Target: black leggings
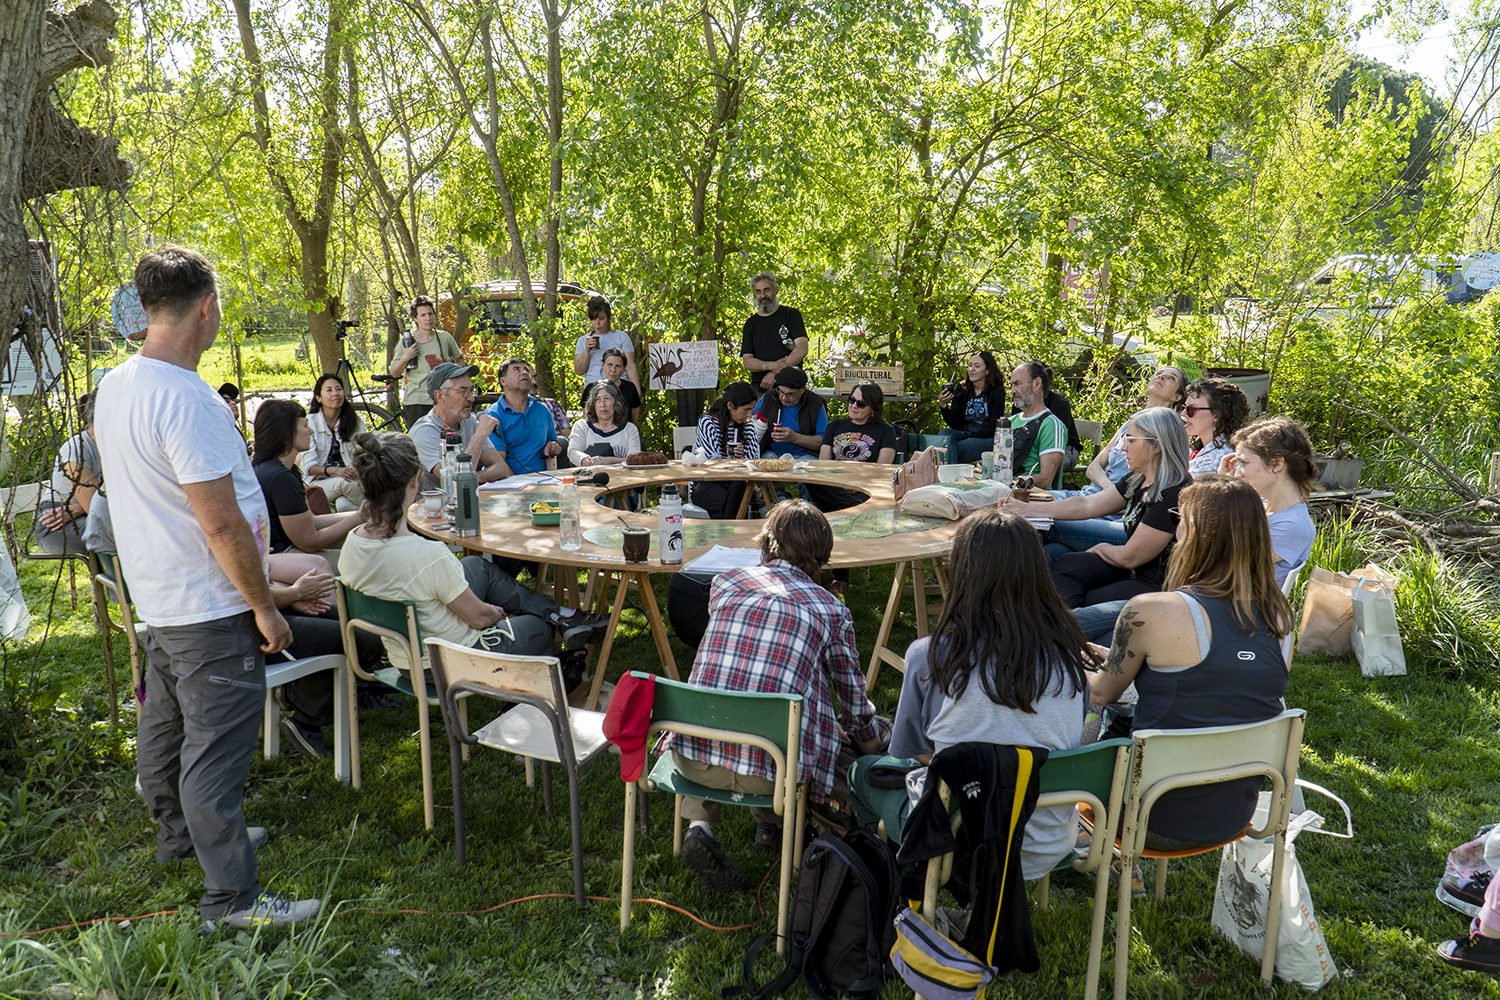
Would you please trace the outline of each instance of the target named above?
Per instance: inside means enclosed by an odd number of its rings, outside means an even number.
[[[1069,608],[1075,609],[1113,601],[1127,600],[1139,594],[1157,592],[1161,587],[1134,577],[1132,571],[1111,565],[1093,552],[1068,552],[1060,556],[1051,568],[1051,576],[1060,595]]]

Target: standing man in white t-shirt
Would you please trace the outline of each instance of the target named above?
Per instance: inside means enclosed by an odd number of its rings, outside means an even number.
[[[197,374],[198,363],[217,335],[221,320],[215,273],[206,259],[193,250],[171,247],[143,256],[133,276],[149,324],[141,351],[113,371],[96,396],[96,434],[110,489],[118,554],[139,616],[148,626],[145,642],[149,663],[136,743],[140,787],[157,825],[157,862],[166,863],[197,857],[205,879],[199,910],[206,929],[297,922],[317,917],[320,900],[288,900],[263,891],[257,878],[255,849],[268,838],[266,829],[245,826],[243,793],[265,699],[265,656],[286,649],[293,636],[272,600],[263,561],[267,548],[269,516],[242,439],[221,399]]]
[[[603,296],[593,296],[588,301],[586,309],[592,332],[579,338],[575,344],[574,372],[583,377],[584,383],[581,399],[586,406],[589,388],[603,377],[602,365],[605,352],[613,348],[624,355],[626,363],[626,378],[639,390],[644,388],[639,375],[635,355],[635,347],[628,334],[612,329],[612,308]]]

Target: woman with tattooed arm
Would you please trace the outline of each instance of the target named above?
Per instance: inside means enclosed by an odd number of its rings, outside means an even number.
[[[1138,695],[1133,729],[1189,729],[1264,721],[1282,712],[1291,657],[1292,612],[1276,581],[1268,522],[1256,490],[1244,481],[1210,473],[1181,491],[1176,545],[1169,561],[1164,592],[1132,597],[1119,616],[1103,668],[1090,675],[1090,698],[1098,706],[1115,702],[1132,682]],[[1185,849],[1220,843],[1242,831],[1252,816],[1262,779],[1252,778],[1172,791],[1161,797],[1150,813],[1146,845],[1153,850]]]

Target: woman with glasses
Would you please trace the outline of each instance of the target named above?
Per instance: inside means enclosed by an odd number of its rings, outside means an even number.
[[[1304,429],[1293,420],[1280,416],[1261,418],[1237,432],[1233,437],[1234,450],[1221,461],[1221,472],[1242,478],[1255,489],[1264,502],[1270,531],[1278,586],[1282,585],[1291,570],[1302,565],[1309,559],[1316,532],[1307,503],[1316,474],[1310,441]]]
[[[606,381],[615,387],[622,395],[624,402],[623,414],[628,416],[629,421],[639,427],[641,421],[642,401],[641,392],[635,383],[623,377],[627,369],[627,357],[621,350],[612,348],[605,351],[602,357],[602,381]]]
[[[894,427],[883,420],[883,389],[872,383],[859,384],[852,392],[848,406],[848,417],[833,421],[827,426],[819,453],[819,459],[892,465],[896,451],[896,436]],[[801,487],[804,496],[825,513],[846,509],[864,502],[868,498],[865,494],[840,487],[807,483]],[[832,592],[841,596],[847,588],[849,574],[847,569],[834,569],[832,573]]]
[[[628,421],[625,397],[615,386],[606,380],[601,380],[593,384],[585,401],[585,415],[576,422],[571,430],[568,456],[575,466],[584,467],[603,464],[619,464],[624,462],[627,456],[641,450],[640,437],[636,425]]]
[[[1223,458],[1233,452],[1232,437],[1249,419],[1249,405],[1243,391],[1232,383],[1218,378],[1205,378],[1188,385],[1182,420],[1189,436],[1196,444],[1190,454],[1189,469],[1194,477],[1218,471]]]
[[[1187,729],[1260,722],[1282,712],[1291,655],[1292,611],[1275,580],[1270,532],[1257,493],[1244,481],[1211,473],[1181,489],[1177,542],[1168,564],[1165,592],[1132,597],[1121,612],[1103,668],[1090,676],[1090,699],[1099,706],[1116,702],[1133,682],[1137,696],[1133,729]],[[1186,849],[1221,843],[1237,835],[1250,822],[1262,780],[1257,777],[1168,792],[1154,804],[1148,822],[1146,846],[1158,850]]]
[[[1123,436],[1129,473],[1097,493],[1037,505],[1006,498],[999,507],[1030,516],[1051,517],[1058,521],[1094,518],[1121,512],[1126,536],[1123,544],[1100,542],[1084,552],[1065,552],[1054,561],[1052,577],[1063,600],[1073,609],[1124,599],[1161,589],[1173,539],[1170,509],[1177,507],[1178,493],[1190,479],[1187,467],[1187,442],[1180,418],[1168,407],[1153,407],[1133,414]]]

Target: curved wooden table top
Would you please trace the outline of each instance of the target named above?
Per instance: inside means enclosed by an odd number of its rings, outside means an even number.
[[[456,538],[450,530],[435,528],[444,521],[423,516],[419,500],[408,512],[410,527],[427,537],[510,558],[567,566],[627,569],[651,572],[676,572],[718,543],[733,547],[756,547],[755,537],[762,527],[762,521],[684,519],[685,546],[683,564],[662,564],[657,558],[656,539],[652,540],[651,558],[646,563],[626,564],[621,553],[620,523],[657,529],[657,514],[613,509],[596,501],[611,494],[673,482],[797,482],[836,486],[866,494],[869,498],[859,505],[828,515],[836,536],[830,569],[872,566],[947,555],[958,522],[898,514],[891,481],[895,466],[853,462],[821,461],[800,462],[789,472],[763,472],[749,468],[744,461],[722,459],[698,466],[684,466],[680,461],[653,468],[607,465],[586,471],[607,471],[611,477],[607,487],[581,486],[584,545],[575,553],[560,548],[558,527],[535,527],[529,518],[529,504],[542,496],[556,496],[562,481],[543,480],[519,489],[481,491],[481,531],[477,537]]]

